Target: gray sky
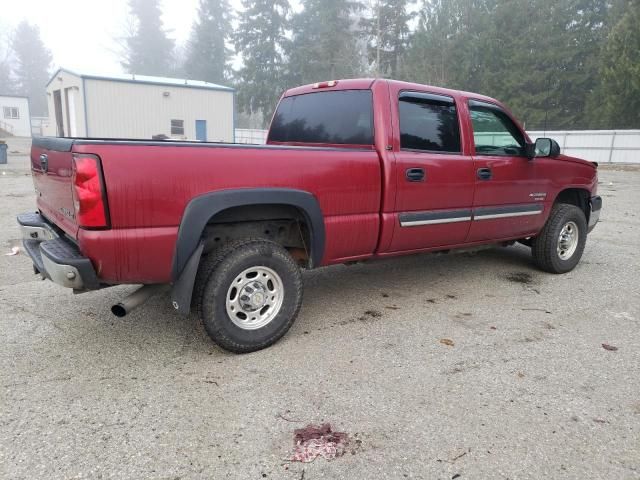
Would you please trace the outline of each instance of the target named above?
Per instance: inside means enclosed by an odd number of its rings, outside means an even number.
[[[0,0],[0,35],[9,31],[24,19],[39,26],[43,40],[54,56],[53,66],[94,73],[118,73],[122,72],[117,53],[119,46],[114,39],[123,37],[126,31],[128,15],[127,0]],[[185,42],[196,14],[198,0],[163,0],[163,19],[165,28],[171,31],[170,35],[180,44]],[[236,8],[240,6],[240,0],[231,0],[231,4]]]

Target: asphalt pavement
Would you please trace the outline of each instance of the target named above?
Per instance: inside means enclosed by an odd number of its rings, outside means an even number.
[[[243,356],[224,353],[211,342],[195,317],[177,317],[165,296],[157,296],[125,318],[112,317],[109,307],[136,287],[123,286],[80,295],[36,278],[24,252],[6,257],[20,242],[15,215],[36,208],[24,147],[17,145],[0,174],[0,478],[12,479],[456,479],[640,479],[640,169],[631,167],[601,168],[599,191],[605,201],[601,222],[589,237],[583,260],[573,272],[558,276],[537,271],[525,246],[498,248],[477,253],[414,256],[356,265],[325,268],[305,273],[305,301],[298,320],[285,338],[269,349]],[[294,429],[326,422],[352,439],[345,455],[330,461],[320,458],[308,464],[290,462]]]

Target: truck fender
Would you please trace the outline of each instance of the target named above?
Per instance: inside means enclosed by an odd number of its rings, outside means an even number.
[[[202,235],[209,221],[217,214],[229,208],[253,205],[285,205],[298,208],[304,215],[311,234],[310,257],[310,267],[318,266],[322,260],[325,244],[325,229],[323,215],[318,201],[311,193],[301,190],[278,188],[246,188],[248,189],[225,190],[207,193],[192,199],[186,207],[179,227],[174,256],[172,271],[173,282],[172,301],[174,307],[180,314],[189,314],[194,281],[202,252]]]

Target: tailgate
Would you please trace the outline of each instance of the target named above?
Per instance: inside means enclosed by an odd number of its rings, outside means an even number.
[[[37,196],[37,205],[42,215],[54,223],[75,240],[78,228],[76,223],[72,189],[72,153],[73,139],[61,138],[38,137],[33,139],[31,154],[31,169]]]

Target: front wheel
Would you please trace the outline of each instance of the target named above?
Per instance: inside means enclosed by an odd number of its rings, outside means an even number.
[[[196,280],[195,293],[195,302],[197,310],[211,339],[221,347],[235,353],[247,353],[268,347],[284,336],[296,319],[302,300],[302,278],[300,270],[295,261],[283,247],[273,242],[260,239],[244,239],[230,244],[204,259]]]
[[[587,224],[584,212],[575,205],[565,204],[556,204],[553,209],[542,231],[532,242],[532,254],[537,265],[544,271],[557,274],[569,272],[579,263],[585,247],[587,235]]]

